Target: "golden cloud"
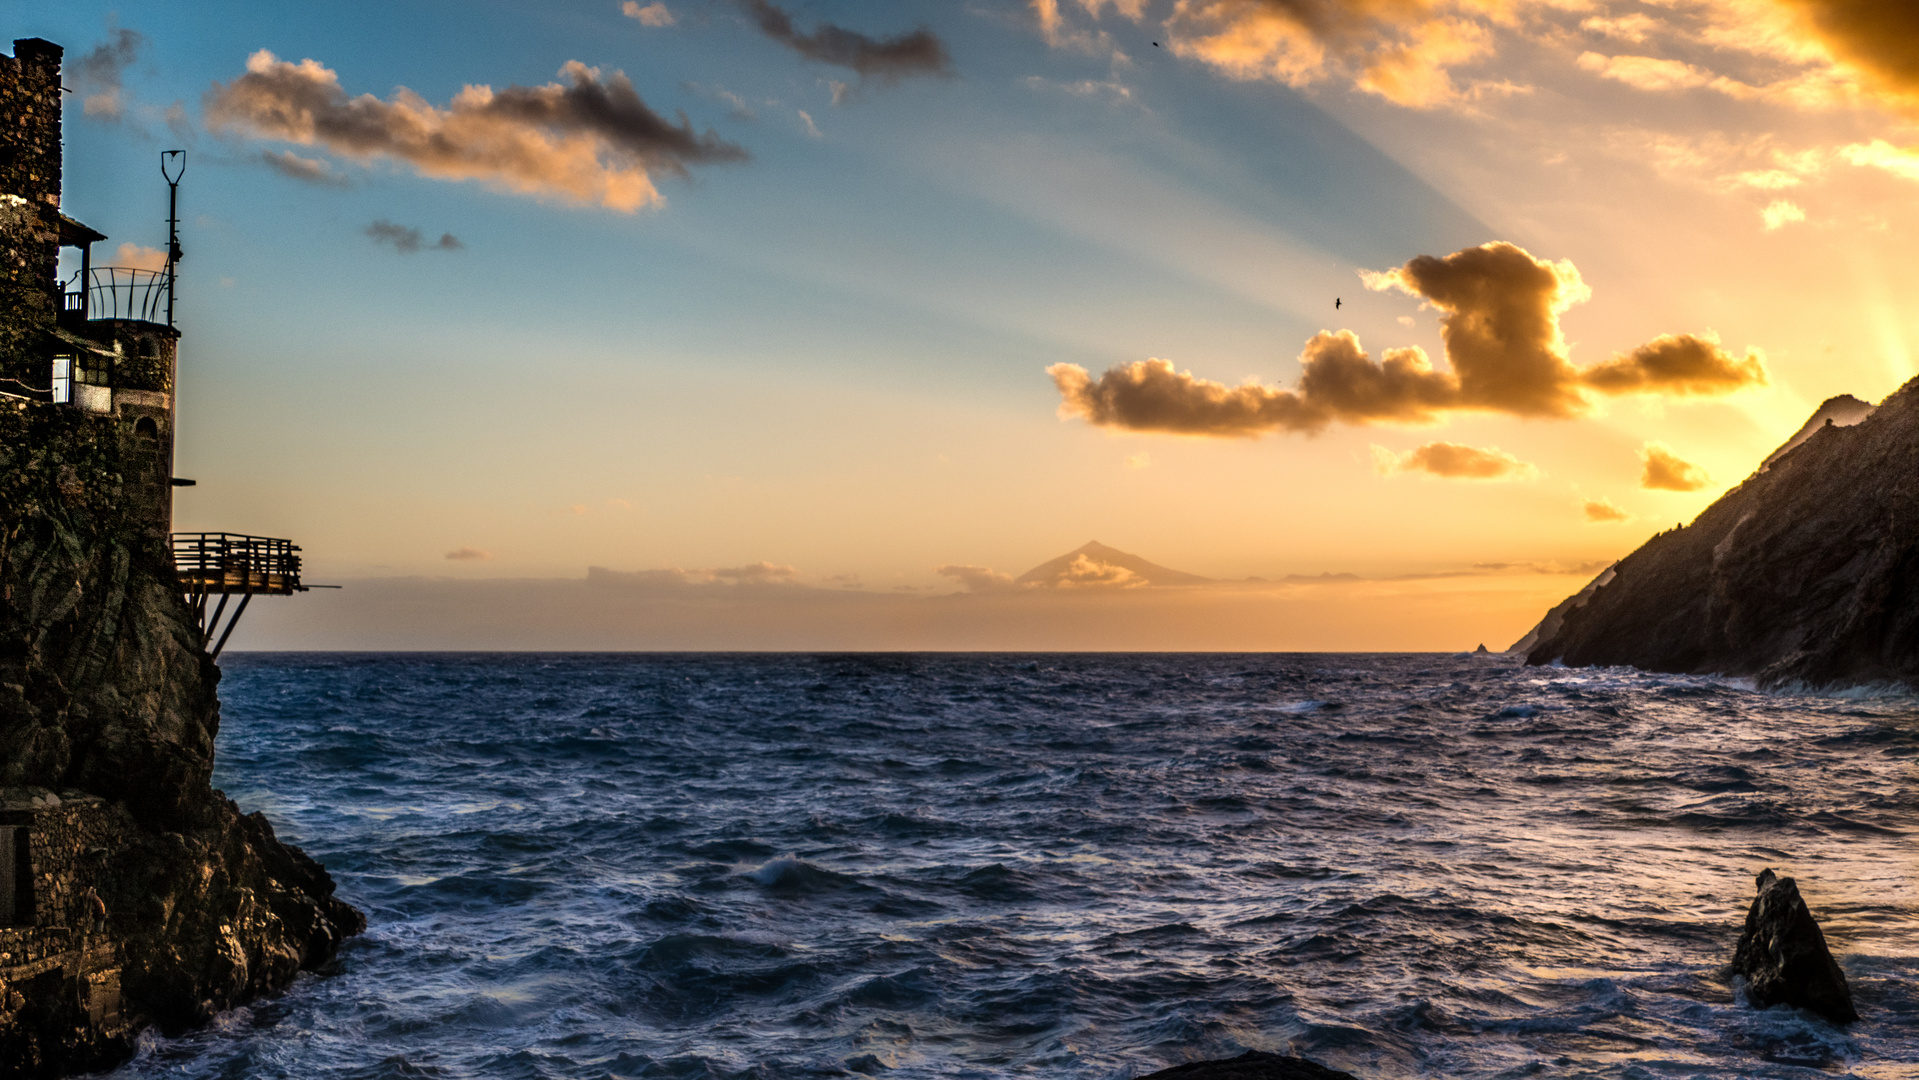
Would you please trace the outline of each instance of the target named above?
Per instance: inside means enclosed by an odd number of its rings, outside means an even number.
[[[1711,84],[1715,78],[1711,73],[1681,61],[1641,56],[1606,56],[1593,52],[1585,52],[1578,57],[1577,63],[1580,68],[1642,90],[1655,91],[1692,88]]]
[[[1166,23],[1174,53],[1205,61],[1235,79],[1271,78],[1298,88],[1339,74],[1357,87],[1408,107],[1429,108],[1456,100],[1460,96],[1449,69],[1489,55],[1493,47],[1491,32],[1476,16],[1499,16],[1521,4],[1516,0],[1179,0]]]
[[[1640,454],[1643,465],[1641,487],[1646,489],[1685,492],[1697,491],[1709,485],[1710,479],[1705,470],[1680,458],[1668,447],[1661,443],[1649,441],[1642,446]]]
[[[122,242],[116,249],[112,262],[113,266],[158,272],[166,268],[167,258],[165,251],[130,242]]]
[[[1069,565],[1052,580],[1052,587],[1062,589],[1113,588],[1135,588],[1150,585],[1148,580],[1127,567],[1094,559],[1085,554],[1078,554]]]
[[[203,104],[210,128],[324,149],[361,162],[382,158],[405,163],[422,175],[447,180],[476,180],[501,190],[630,212],[663,201],[650,176],[656,170],[684,175],[690,164],[745,161],[747,152],[709,133],[696,133],[684,116],[676,126],[647,107],[623,73],[604,76],[600,70],[571,60],[560,70],[568,83],[532,87],[468,85],[444,109],[401,87],[386,101],[369,94],[349,98],[334,71],[309,58],[294,65],[263,49],[249,57],[245,75],[210,89]]]
[[[949,564],[933,568],[936,574],[953,580],[967,592],[980,593],[1008,591],[1016,588],[1014,579],[1011,575],[995,571],[988,566]]]
[[[444,558],[453,561],[484,561],[489,560],[493,557],[489,551],[468,546],[463,546],[445,554]]]
[[[1882,139],[1874,139],[1870,143],[1852,144],[1843,148],[1840,152],[1851,164],[1878,168],[1905,179],[1919,181],[1919,151],[1897,147]]]
[[[1706,396],[1726,393],[1749,386],[1766,385],[1768,378],[1761,353],[1753,348],[1742,359],[1724,350],[1715,334],[1698,335],[1663,335],[1632,351],[1586,369],[1581,376],[1583,383],[1608,394],[1657,393],[1678,396]]]
[[[1632,518],[1629,513],[1604,497],[1595,499],[1586,499],[1581,502],[1582,512],[1589,523],[1611,523],[1628,521]]]
[[[1471,104],[1490,89],[1518,87],[1482,79],[1456,83],[1454,71],[1492,59],[1504,43],[1556,49],[1596,37],[1630,45],[1641,55],[1609,55],[1576,49],[1567,55],[1584,71],[1648,91],[1667,92],[1704,88],[1739,99],[1810,110],[1875,105],[1919,117],[1919,5],[1889,0],[1658,0],[1662,17],[1589,0],[1160,0],[1129,0],[1111,5],[1123,17],[1139,23],[1158,17],[1174,54],[1206,63],[1231,79],[1271,79],[1296,88],[1337,81],[1411,109]],[[1063,0],[1031,0],[1043,36],[1057,47],[1109,46],[1104,36],[1069,26]],[[1096,20],[1107,6],[1103,0],[1077,0],[1077,7]],[[1767,71],[1772,78],[1755,86],[1728,73]],[[1661,54],[1682,51],[1687,60]]]
[[[1396,454],[1384,447],[1371,447],[1376,469],[1383,475],[1407,472],[1418,472],[1449,479],[1494,480],[1524,479],[1539,475],[1536,467],[1496,447],[1482,448],[1444,441],[1426,444],[1404,454]]]
[[[658,0],[643,6],[635,0],[625,0],[621,9],[623,14],[650,28],[670,27],[676,24],[677,20],[665,3]]]
[[[1498,241],[1442,257],[1421,256],[1392,271],[1361,274],[1372,290],[1399,289],[1438,308],[1449,371],[1438,371],[1418,347],[1388,350],[1375,363],[1351,331],[1322,331],[1307,342],[1299,358],[1303,370],[1296,391],[1249,382],[1228,387],[1155,358],[1112,367],[1096,380],[1080,365],[1064,363],[1047,368],[1061,395],[1060,416],[1120,429],[1197,435],[1253,437],[1272,431],[1313,432],[1333,423],[1425,423],[1451,411],[1486,411],[1521,417],[1563,419],[1583,415],[1592,409],[1591,394],[1719,395],[1766,381],[1763,357],[1754,350],[1741,359],[1723,350],[1714,336],[1667,335],[1589,369],[1576,368],[1569,360],[1558,317],[1591,294],[1570,261],[1543,262],[1515,245]]]

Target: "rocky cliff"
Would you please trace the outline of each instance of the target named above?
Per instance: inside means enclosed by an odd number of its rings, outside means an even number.
[[[1745,482],[1722,496],[1690,525],[1661,534],[1615,565],[1612,579],[1570,610],[1526,654],[1529,664],[1629,665],[1652,671],[1756,676],[1762,685],[1919,684],[1919,380],[1913,380],[1872,410],[1841,409],[1854,424],[1823,423],[1800,435]]]
[[[363,916],[333,896],[333,883],[321,867],[277,838],[263,816],[244,814],[210,784],[219,718],[218,669],[203,649],[196,619],[177,591],[165,539],[125,496],[126,425],[68,408],[0,398],[0,1076],[43,1076],[99,1067],[126,1056],[140,1027],[184,1028],[290,982],[297,972],[329,960],[343,937],[364,928]]]

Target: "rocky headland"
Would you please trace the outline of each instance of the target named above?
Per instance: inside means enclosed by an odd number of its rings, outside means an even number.
[[[1606,572],[1611,575],[1561,605],[1520,645],[1529,664],[1628,665],[1648,671],[1753,676],[1762,686],[1919,685],[1919,381],[1914,379],[1874,408],[1849,396],[1832,399],[1753,475],[1712,504],[1693,523],[1657,535]]]
[[[183,1029],[290,983],[298,972],[330,960],[343,938],[364,928],[364,917],[338,899],[327,872],[297,849],[279,841],[264,816],[244,813],[210,784],[219,721],[218,670],[203,646],[196,618],[179,591],[164,534],[121,488],[131,468],[123,425],[64,407],[0,398],[0,1076],[37,1077],[101,1068],[126,1057],[140,1028]]]

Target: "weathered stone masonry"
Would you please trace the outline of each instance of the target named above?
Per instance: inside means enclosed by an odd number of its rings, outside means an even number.
[[[48,1077],[106,1067],[130,1054],[132,1036],[147,1024],[177,1031],[289,984],[300,970],[324,964],[365,919],[335,896],[327,872],[210,786],[219,716],[218,667],[208,654],[196,615],[183,598],[168,545],[175,334],[170,327],[134,319],[74,318],[56,278],[58,246],[102,237],[59,213],[59,48],[28,39],[0,61],[0,876],[0,1078]],[[63,350],[106,376],[67,404],[56,404],[48,381]]]

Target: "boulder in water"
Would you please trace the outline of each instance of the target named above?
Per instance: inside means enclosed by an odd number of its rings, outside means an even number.
[[[1800,894],[1793,878],[1779,877],[1769,868],[1757,877],[1758,893],[1748,913],[1744,931],[1735,951],[1731,972],[1746,979],[1748,999],[1758,1009],[1781,1004],[1807,1009],[1839,1025],[1858,1020],[1845,976],[1828,949],[1823,933]]]
[[[1350,1074],[1331,1069],[1306,1059],[1254,1050],[1233,1058],[1191,1062],[1149,1074],[1139,1080],[1358,1080]]]

